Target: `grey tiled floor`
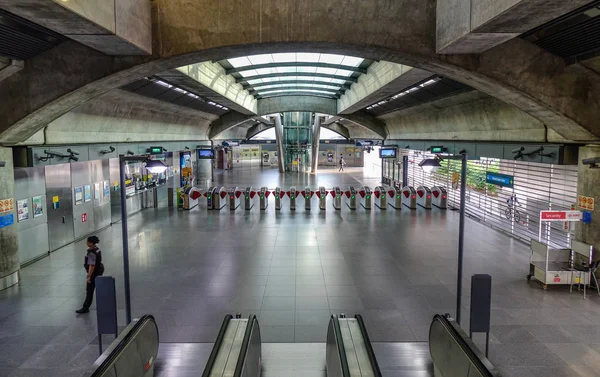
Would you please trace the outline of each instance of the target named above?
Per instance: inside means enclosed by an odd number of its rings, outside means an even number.
[[[161,342],[213,342],[224,314],[235,312],[259,314],[264,342],[324,342],[329,313],[363,314],[373,342],[411,342],[427,340],[428,326],[434,313],[454,313],[456,273],[457,212],[433,210],[395,211],[334,210],[305,212],[301,205],[295,214],[286,209],[276,212],[272,203],[264,213],[256,206],[250,211],[206,211],[203,204],[189,213],[165,208],[145,211],[130,218],[132,305],[135,317],[150,312],[158,319]],[[493,275],[491,360],[507,376],[596,376],[600,368],[600,297],[591,294],[585,302],[579,293],[560,288],[544,291],[524,278],[528,270],[528,246],[468,219],[464,268],[463,325],[468,326],[469,276],[479,272]],[[0,376],[76,376],[96,358],[95,312],[79,317],[72,312],[80,306],[84,295],[84,273],[81,262],[86,247],[78,241],[23,269],[21,284],[0,293]],[[356,168],[339,175],[335,170],[322,170],[318,176],[278,175],[274,169],[248,171],[236,170],[217,174],[216,179],[226,186],[303,185],[320,186],[375,185],[378,180]],[[99,232],[107,273],[117,278],[120,322],[124,324],[120,225]]]

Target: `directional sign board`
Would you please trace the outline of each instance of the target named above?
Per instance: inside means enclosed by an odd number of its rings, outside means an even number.
[[[488,172],[490,171],[486,172],[486,183],[493,184],[504,187],[513,188],[514,184],[514,176],[493,172]]]

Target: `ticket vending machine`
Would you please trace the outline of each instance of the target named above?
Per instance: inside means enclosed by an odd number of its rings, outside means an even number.
[[[346,197],[347,195],[346,203],[348,207],[352,210],[356,210],[356,197],[357,193],[356,189],[352,186],[350,186],[348,191],[346,191]]]
[[[229,207],[231,211],[235,210],[239,207],[240,203],[240,201],[241,191],[239,187],[234,187],[229,190]]]
[[[253,187],[246,187],[245,191],[244,192],[244,206],[245,210],[249,210],[254,207],[253,199],[255,195],[255,193],[252,188]]]
[[[293,187],[290,187],[290,191],[287,192],[288,197],[289,195],[290,201],[290,210],[295,210],[296,208],[296,198],[298,193],[295,186],[291,186]]]
[[[332,199],[334,209],[339,210],[341,210],[341,202],[343,193],[342,192],[339,187],[334,187],[331,193],[333,200]]]
[[[441,186],[434,186],[432,189],[432,204],[437,207],[441,209],[447,209],[447,192],[445,188]]]
[[[387,206],[387,193],[384,187],[382,186],[378,186],[374,188],[375,204],[379,209],[383,210],[386,210]]]
[[[275,201],[275,210],[281,210],[281,201],[282,197],[281,197],[284,193],[282,192],[280,187],[276,187],[274,191]]]
[[[311,200],[314,193],[309,186],[306,186],[304,190],[304,191],[301,192],[303,197],[304,197],[305,203],[305,210],[310,211],[311,209]]]
[[[428,187],[424,186],[419,186],[417,189],[417,204],[422,207],[426,209],[431,209],[432,199],[432,195],[431,191]]]
[[[361,197],[360,202],[361,200],[361,205],[364,209],[369,210],[371,210],[372,206],[372,194],[371,189],[367,186],[363,186],[365,187],[362,187],[359,193]]]
[[[326,187],[321,186],[317,192],[316,193],[316,194],[319,199],[319,209],[322,210],[326,210],[326,200],[328,193],[325,188]]]
[[[261,187],[259,194],[260,208],[260,210],[266,210],[266,209],[268,206],[268,198],[269,192],[267,188],[268,187]]]
[[[210,187],[204,194],[204,195],[207,199],[207,210],[213,210],[214,208],[214,199],[216,188],[217,187]]]
[[[401,210],[402,206],[402,190],[399,190],[401,189],[395,187],[391,187],[388,191],[388,193],[391,199],[389,205],[393,208],[397,210]]]
[[[402,204],[406,206],[411,209],[416,209],[416,204],[417,194],[415,189],[411,186],[405,186],[402,190]]]

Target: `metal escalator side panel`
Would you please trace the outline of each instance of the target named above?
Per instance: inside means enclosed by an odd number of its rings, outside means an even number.
[[[353,318],[354,319],[347,319],[346,321],[353,345],[354,357],[356,358],[360,376],[365,377],[375,377],[374,369],[367,351],[367,345],[363,335],[362,330],[357,320]],[[350,359],[349,355],[347,359]]]
[[[222,375],[224,377],[234,377],[237,369],[238,362],[242,353],[243,345],[247,329],[249,324],[247,319],[236,319],[234,321],[239,323],[233,341],[231,348],[224,371]]]
[[[338,317],[336,315],[332,315],[329,322],[326,346],[326,368],[328,377],[350,377],[350,373],[345,351]]]
[[[154,367],[154,363],[158,354],[159,337],[156,323],[154,319],[151,315],[146,315],[129,324],[121,334],[96,361],[92,366],[93,371],[87,375],[94,377],[145,377],[153,375]]]
[[[234,377],[257,377],[261,375],[261,365],[262,353],[260,329],[258,322],[255,315],[251,315],[248,320],[248,324],[244,338]]]
[[[356,315],[355,317],[358,325],[360,328],[365,347],[373,372],[375,377],[382,377],[382,373],[380,368],[376,357],[363,319],[361,315]]]
[[[359,360],[357,356],[357,352],[355,348],[355,345],[350,327],[351,324],[349,319],[343,318],[344,319],[339,319],[340,331],[343,343],[343,350],[345,353],[348,367],[349,371],[351,377],[358,377],[362,376],[362,373]]]
[[[429,338],[429,342],[430,354],[433,361],[437,373],[446,377],[458,375],[473,377],[498,377],[500,375],[485,356],[481,353],[463,330],[452,321],[441,315],[435,315],[430,327]]]
[[[210,370],[209,377],[220,377],[224,376],[230,356],[233,345],[235,342],[235,337],[237,336],[238,328],[240,324],[239,320],[232,319],[230,320],[225,332],[222,343],[218,350],[215,360]]]
[[[234,317],[231,315],[226,315],[223,321],[216,340],[204,370],[202,376],[203,377],[209,377],[213,366],[216,360],[219,350],[221,346],[227,329],[230,321]]]

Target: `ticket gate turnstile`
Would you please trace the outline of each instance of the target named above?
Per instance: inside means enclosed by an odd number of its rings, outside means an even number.
[[[227,204],[227,200],[226,198],[228,194],[224,186],[219,188],[215,188],[214,194],[212,200],[213,210],[221,210]]]
[[[402,206],[402,192],[403,191],[398,188],[392,187],[388,190],[388,193],[391,199],[389,203],[389,205],[393,208],[397,210],[401,210]]]
[[[281,204],[282,196],[284,193],[282,192],[280,187],[276,187],[274,192],[275,198],[275,210],[281,210]]]
[[[348,207],[352,210],[356,210],[356,197],[357,193],[356,189],[352,186],[350,186],[348,191],[346,191],[346,197],[347,195],[346,203]]]
[[[326,187],[321,186],[317,192],[316,193],[316,194],[319,199],[319,209],[322,210],[326,210],[326,200],[328,193],[325,188]]]
[[[261,187],[260,191],[259,192],[259,196],[260,210],[266,210],[266,209],[268,206],[268,197],[270,193],[267,188],[268,187]]]
[[[333,195],[333,201],[332,199],[334,209],[339,210],[341,210],[341,202],[343,193],[341,191],[339,187],[334,187],[331,193],[332,197]]]
[[[422,207],[426,209],[431,209],[432,200],[432,196],[431,191],[428,187],[424,186],[419,186],[417,189],[417,204]]]
[[[441,186],[434,186],[432,189],[432,205],[433,205],[441,209],[447,209],[447,192],[445,188]]]
[[[197,206],[198,204],[198,199],[203,195],[199,189],[194,187],[190,187],[186,189],[182,195],[183,197],[183,209],[186,210],[190,210]]]
[[[237,209],[240,205],[240,201],[241,191],[239,187],[234,187],[229,190],[229,207],[232,211]]]
[[[295,186],[292,186],[288,192],[287,193],[290,199],[290,210],[296,210],[296,198],[298,193]]]
[[[204,194],[204,195],[207,199],[207,210],[213,210],[214,208],[214,199],[216,188],[217,187],[210,187]]]
[[[360,193],[361,199],[360,199],[362,207],[367,210],[371,210],[372,206],[372,194],[371,189],[367,186],[363,186],[365,187],[362,187],[359,193]]]
[[[402,204],[413,210],[416,209],[416,204],[417,194],[415,189],[411,186],[405,186],[402,190]]]
[[[253,200],[255,193],[252,189],[252,187],[246,187],[246,188],[244,192],[244,206],[245,210],[250,210],[254,205]]]
[[[311,209],[311,202],[312,196],[314,193],[309,186],[306,186],[304,190],[303,192],[302,190],[302,196],[304,197],[305,203],[305,210],[310,211]]]
[[[384,187],[382,186],[378,186],[374,188],[375,204],[379,209],[383,210],[386,210],[387,206],[387,193]]]

